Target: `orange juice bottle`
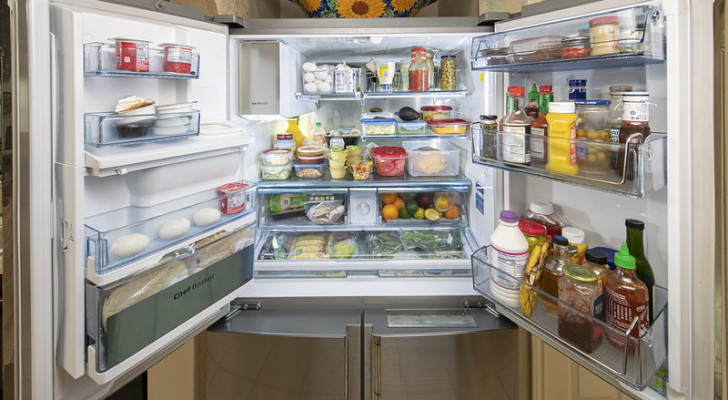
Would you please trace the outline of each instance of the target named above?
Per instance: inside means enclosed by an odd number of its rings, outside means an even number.
[[[298,125],[298,118],[296,117],[287,119],[288,126],[285,132],[292,134],[292,138],[296,145],[296,149],[300,148],[305,137],[302,133]]]
[[[553,102],[549,104],[549,112],[546,118],[548,125],[548,160],[546,166],[547,170],[574,175],[578,173],[578,167],[576,161],[576,148],[575,144],[576,130],[575,124],[578,116],[575,112],[575,103],[571,102]]]

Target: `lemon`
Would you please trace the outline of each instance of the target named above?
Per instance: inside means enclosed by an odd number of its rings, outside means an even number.
[[[416,211],[413,215],[414,219],[421,220],[425,219],[425,211],[423,208],[419,207],[418,207]]]
[[[443,212],[447,211],[450,207],[450,205],[449,201],[446,196],[442,195],[442,196],[437,197],[434,202],[435,209],[438,211]]]
[[[441,217],[441,213],[435,209],[433,208],[428,208],[425,212],[425,218],[430,221],[436,221],[440,219]]]

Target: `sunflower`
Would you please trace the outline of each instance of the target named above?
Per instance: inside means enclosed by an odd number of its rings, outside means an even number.
[[[338,13],[341,17],[354,18],[376,18],[381,16],[385,9],[385,4],[380,0],[341,0],[337,9]]]
[[[321,1],[319,0],[300,0],[300,4],[309,12],[314,12],[321,8]]]
[[[391,0],[391,4],[395,12],[400,14],[408,11],[414,6],[417,1],[418,0]]]

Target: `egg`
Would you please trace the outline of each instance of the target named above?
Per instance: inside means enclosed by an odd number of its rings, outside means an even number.
[[[306,72],[312,72],[317,70],[318,68],[315,63],[307,62],[302,65],[302,69]]]
[[[137,254],[145,249],[150,244],[150,238],[146,235],[138,233],[132,233],[120,237],[112,243],[110,250],[111,255],[115,257],[122,258],[128,257]]]
[[[304,89],[306,92],[313,93],[317,92],[318,87],[316,83],[312,82],[311,82],[304,84]]]
[[[179,217],[170,220],[163,224],[158,233],[160,239],[165,240],[169,240],[181,237],[190,229],[191,224],[189,219],[183,217]]]
[[[203,227],[208,226],[218,221],[221,217],[221,213],[218,209],[211,207],[207,207],[199,210],[194,213],[193,217],[193,221],[195,225]]]
[[[326,82],[322,82],[318,84],[318,91],[324,93],[330,92],[331,90],[331,84]]]
[[[315,80],[315,76],[313,73],[309,72],[308,72],[304,74],[304,78],[305,82],[312,82]]]
[[[328,75],[329,77],[329,71],[316,71],[317,72],[314,72],[315,77],[317,80],[321,80],[323,81]]]

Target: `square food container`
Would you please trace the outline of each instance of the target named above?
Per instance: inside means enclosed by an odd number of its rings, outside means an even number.
[[[293,166],[296,176],[300,178],[320,178],[324,176],[326,168],[328,164],[325,159],[323,163],[315,164],[305,164],[300,162],[300,160],[296,160],[293,164]]]
[[[459,150],[453,146],[441,140],[416,141],[412,141],[404,143],[404,147],[408,154],[407,169],[408,173],[413,176],[456,176],[459,172]]]
[[[470,122],[462,119],[446,119],[442,120],[437,120],[428,122],[430,129],[437,134],[448,135],[463,135],[467,133],[468,126],[470,125]]]
[[[372,156],[374,159],[376,174],[380,176],[400,176],[404,175],[405,165],[405,161],[407,157],[407,151],[401,147],[396,147],[384,146],[382,147],[377,147],[372,150]]]
[[[528,62],[536,62],[554,60],[560,58],[560,52],[563,36],[541,36],[527,39],[518,40],[511,43],[510,52],[513,58],[513,62],[517,63]]]
[[[420,135],[425,134],[426,128],[426,121],[417,120],[413,121],[397,121],[397,135]]]
[[[375,118],[371,119],[363,119],[360,121],[362,125],[362,131],[364,135],[394,135],[396,130],[396,125],[397,121],[395,119],[385,118]]]

